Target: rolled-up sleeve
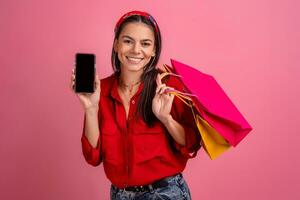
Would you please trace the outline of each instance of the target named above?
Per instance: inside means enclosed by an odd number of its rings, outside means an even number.
[[[172,107],[171,114],[174,120],[181,124],[181,125],[184,129],[185,133],[185,145],[181,145],[179,144],[174,140],[173,139],[174,146],[177,150],[181,152],[184,156],[188,158],[192,158],[196,156],[197,155],[197,151],[201,148],[201,136],[195,122],[191,108],[188,106],[178,98],[175,96]],[[167,86],[173,87],[177,90],[182,91],[184,91],[184,87],[180,81],[172,80],[171,80],[169,85]]]
[[[98,141],[96,147],[93,147],[88,140],[84,133],[85,131],[85,116],[84,119],[83,130],[81,139],[82,149],[83,154],[85,159],[89,164],[93,166],[97,166],[102,162],[101,149],[101,138],[99,134]]]

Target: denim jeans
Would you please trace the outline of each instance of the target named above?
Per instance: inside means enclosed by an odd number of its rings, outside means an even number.
[[[145,192],[137,192],[127,191],[122,189],[118,189],[118,188],[112,185],[110,190],[111,200],[191,200],[190,193],[188,186],[181,174],[178,174],[167,180],[168,184],[166,187],[158,188]]]

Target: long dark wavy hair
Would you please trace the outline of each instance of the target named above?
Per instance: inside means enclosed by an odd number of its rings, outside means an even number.
[[[148,126],[152,126],[157,119],[152,111],[152,101],[154,97],[156,88],[156,77],[158,73],[156,66],[160,57],[162,44],[160,31],[158,26],[156,22],[152,16],[131,15],[122,21],[115,29],[114,43],[118,39],[121,32],[127,23],[134,23],[141,22],[149,26],[153,31],[155,39],[155,56],[151,58],[149,62],[144,66],[144,70],[141,79],[144,83],[144,87],[142,91],[138,105],[138,112],[142,117]],[[114,47],[112,47],[111,61],[114,73],[118,78],[121,72],[121,68],[117,53],[114,51]]]

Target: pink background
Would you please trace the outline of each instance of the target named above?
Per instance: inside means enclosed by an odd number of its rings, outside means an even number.
[[[1,107],[0,118],[1,130],[0,153],[1,158],[0,171],[0,199],[65,200],[70,199],[75,200],[86,199],[93,200],[108,199],[109,191],[109,183],[104,174],[102,165],[95,168],[86,163],[81,152],[80,139],[82,127],[83,111],[77,98],[68,88],[75,52],[94,52],[97,56],[98,75],[103,78],[111,73],[110,58],[114,24],[123,13],[135,9],[149,11],[158,20],[163,36],[163,47],[161,63],[169,63],[169,58],[173,58],[196,67],[202,71],[214,75],[232,100],[248,120],[254,129],[236,148],[229,151],[215,161],[211,161],[202,150],[195,159],[190,161],[184,173],[192,192],[193,199],[218,200],[288,199],[289,200],[300,199],[299,132],[295,127],[299,124],[299,72],[299,8],[299,0],[253,0],[199,1],[193,0],[109,1],[92,0],[88,1],[54,0],[50,1],[40,0],[12,0],[0,2],[0,67]]]

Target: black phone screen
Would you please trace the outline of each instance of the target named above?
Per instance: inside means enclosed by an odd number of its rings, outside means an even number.
[[[75,77],[76,75],[75,82],[75,92],[80,93],[93,93],[94,91],[95,71],[95,54],[77,53],[76,55],[76,60]]]

